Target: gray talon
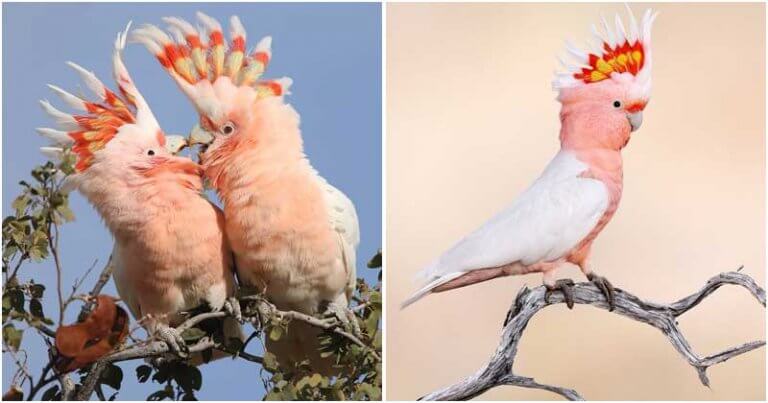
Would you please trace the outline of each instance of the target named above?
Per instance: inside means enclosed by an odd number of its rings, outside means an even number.
[[[163,324],[157,326],[155,333],[158,338],[166,343],[171,351],[175,353],[181,358],[185,358],[188,356],[189,350],[179,331],[176,329]]]
[[[328,310],[326,316],[333,318],[337,320],[342,324],[344,328],[351,328],[354,335],[359,336],[361,332],[357,319],[353,312],[345,307],[341,306],[336,303],[330,303],[328,306]]]
[[[223,307],[226,312],[237,320],[241,324],[245,323],[244,322],[242,315],[239,301],[234,297],[229,297],[225,302]]]
[[[615,298],[614,296],[615,292],[614,288],[610,282],[606,278],[593,273],[591,273],[587,276],[590,282],[594,283],[605,297],[609,306],[609,311],[613,311],[615,307]]]
[[[560,291],[563,293],[566,304],[569,309],[572,309],[574,305],[572,290],[574,283],[571,279],[561,279],[556,281],[554,286],[546,286],[547,290],[545,296],[545,302],[550,303],[550,296],[553,292]]]

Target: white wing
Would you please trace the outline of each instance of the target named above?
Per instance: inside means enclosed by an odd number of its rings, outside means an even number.
[[[329,218],[331,226],[337,234],[339,239],[339,245],[342,251],[345,269],[348,275],[348,281],[346,293],[348,298],[354,290],[357,278],[356,271],[356,250],[360,240],[359,222],[354,205],[350,199],[341,191],[328,183],[325,179],[318,175],[317,176],[324,194]]]
[[[136,293],[130,289],[130,283],[128,279],[128,273],[122,258],[120,249],[118,243],[115,242],[112,250],[110,263],[113,267],[112,272],[112,276],[119,296],[124,302],[131,312],[135,320],[139,320],[142,316]]]
[[[561,258],[589,234],[607,208],[609,199],[605,185],[598,180],[579,177],[588,167],[569,152],[561,151],[553,159],[542,174],[514,203],[456,244],[422,272],[427,284],[406,302],[404,306],[414,302],[436,287],[473,270],[492,268],[518,262],[524,265],[557,260]]]

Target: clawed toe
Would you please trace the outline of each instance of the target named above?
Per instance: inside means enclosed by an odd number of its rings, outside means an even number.
[[[348,309],[336,303],[329,303],[327,311],[325,315],[327,319],[334,319],[345,328],[349,328],[354,334],[359,336],[361,332],[360,328],[357,322],[357,319],[354,314]]]
[[[598,288],[605,297],[609,306],[609,311],[613,311],[615,307],[615,293],[614,288],[610,282],[606,278],[593,273],[592,273],[587,276],[590,281],[598,287]]]
[[[560,279],[562,280],[557,280],[553,286],[546,285],[547,289],[545,296],[545,302],[550,303],[550,295],[555,292],[560,291],[563,293],[564,299],[568,308],[573,309],[574,303],[572,289],[574,285],[573,281],[569,279]]]
[[[245,323],[244,322],[242,315],[239,301],[234,297],[229,297],[225,302],[223,307],[225,311],[234,318],[241,324]]]
[[[189,355],[189,350],[180,332],[176,329],[163,324],[157,328],[155,333],[158,338],[166,343],[171,351],[175,353],[181,358],[185,358]]]

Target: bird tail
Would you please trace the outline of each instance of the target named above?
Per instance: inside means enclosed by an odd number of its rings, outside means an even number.
[[[401,303],[400,310],[404,309],[410,305],[416,302],[430,293],[436,288],[457,278],[465,274],[465,272],[454,272],[435,278],[416,292],[410,297]],[[425,270],[421,273],[425,273],[430,270],[431,266]]]

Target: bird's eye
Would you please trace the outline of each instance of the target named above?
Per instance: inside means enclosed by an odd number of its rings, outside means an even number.
[[[613,102],[613,107],[618,109],[619,108],[623,105],[622,104],[620,101],[617,100]]]
[[[150,148],[147,152],[148,157],[149,156],[153,156],[155,155],[155,151],[151,149]]]
[[[220,128],[220,132],[225,135],[230,135],[234,133],[235,129],[235,127],[233,123],[229,122],[227,122]]]

